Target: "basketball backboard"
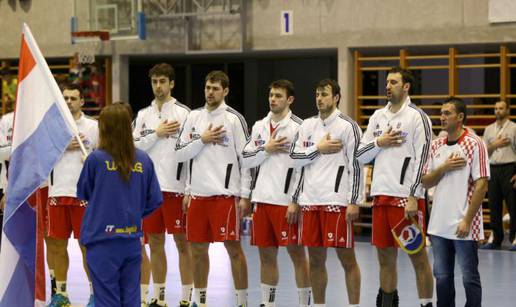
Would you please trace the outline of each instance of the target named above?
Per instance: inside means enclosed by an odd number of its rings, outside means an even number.
[[[145,39],[146,35],[146,26],[145,17],[142,7],[142,0],[74,0],[71,22],[71,32],[105,31],[109,32],[109,40],[120,40]],[[76,42],[73,34],[72,36],[72,43]]]

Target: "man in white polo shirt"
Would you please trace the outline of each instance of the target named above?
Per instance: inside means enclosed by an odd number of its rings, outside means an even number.
[[[504,199],[510,215],[510,226],[509,239],[512,245],[511,250],[516,252],[516,192],[513,188],[511,178],[516,174],[516,124],[510,120],[510,108],[507,102],[503,101],[498,101],[495,105],[495,110],[496,121],[490,125],[486,127],[484,134],[484,140],[487,145],[487,149],[489,154],[489,158],[491,177],[489,181],[488,194],[490,213],[490,221],[492,232],[492,241],[482,246],[481,249],[499,249],[504,237],[502,217],[503,215],[503,203]]]
[[[435,139],[432,143],[430,154],[422,181],[425,188],[436,187],[433,197],[433,205],[429,222],[428,233],[432,235],[431,239],[434,256],[434,275],[436,279],[437,301],[437,307],[455,307],[454,268],[456,256],[463,275],[462,279],[466,294],[466,306],[471,307],[481,306],[482,292],[478,264],[477,241],[484,239],[481,205],[488,186],[489,169],[487,149],[482,140],[477,136],[467,131],[463,126],[466,119],[466,104],[458,98],[450,97],[443,105],[441,109],[441,120],[443,128],[448,132],[448,136]]]

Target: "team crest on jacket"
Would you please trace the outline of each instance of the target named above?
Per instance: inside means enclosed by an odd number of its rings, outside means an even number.
[[[307,148],[313,146],[315,143],[311,141],[312,136],[310,136],[312,135],[308,136],[306,141],[303,141],[303,147]]]
[[[257,137],[257,138],[254,142],[256,147],[259,147],[265,144],[265,139],[264,141],[259,133]]]
[[[196,133],[196,130],[194,126],[193,125],[189,134],[189,136],[191,140],[198,139],[201,137],[199,133]]]

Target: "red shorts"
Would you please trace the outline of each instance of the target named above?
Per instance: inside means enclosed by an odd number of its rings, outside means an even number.
[[[40,188],[33,193],[27,200],[28,204],[33,208],[37,206],[38,213],[37,215],[38,223],[43,223],[41,224],[45,227],[47,223],[47,213],[48,191],[48,187],[42,187],[44,188]]]
[[[404,205],[406,204],[406,198],[402,198],[389,196],[375,196],[372,209],[372,244],[379,248],[400,247],[394,239],[391,230],[393,228],[405,217],[405,210]],[[418,211],[416,220],[420,226],[421,225],[424,232],[426,232],[425,217],[426,212],[424,199],[418,199]]]
[[[354,248],[354,243],[353,224],[346,221],[346,207],[340,206],[303,206],[301,225],[301,241],[302,245],[310,247],[329,247],[350,248]]]
[[[212,242],[237,241],[240,239],[240,224],[238,206],[238,198],[234,197],[218,196],[211,197],[191,197],[187,215],[187,225],[186,232],[188,241],[205,243]]]
[[[298,223],[291,225],[288,223],[286,218],[287,206],[257,203],[256,208],[253,214],[252,233],[252,244],[261,247],[274,247],[291,245],[295,245],[299,244]]]
[[[186,216],[182,210],[182,205],[183,195],[169,192],[163,192],[163,202],[161,206],[143,220],[143,231],[146,233],[156,234],[165,233],[165,231],[170,234],[181,233],[185,233],[186,229],[185,225],[186,221]]]
[[[73,197],[49,197],[47,207],[48,212],[47,225],[47,236],[52,238],[61,239],[69,239],[73,230],[74,238],[78,239],[80,236],[80,228],[82,223],[82,219],[86,208],[86,204],[85,202]]]

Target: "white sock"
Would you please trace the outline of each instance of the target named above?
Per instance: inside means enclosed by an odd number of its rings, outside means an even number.
[[[190,301],[192,300],[192,296],[193,284],[188,284],[186,285],[182,285],[182,300],[191,302]]]
[[[420,304],[424,306],[427,304],[432,302],[432,298],[420,298]]]
[[[147,299],[149,291],[149,285],[147,284],[140,284],[141,294],[141,302],[147,302]]]
[[[265,304],[266,307],[273,307],[275,306],[276,286],[266,284],[262,283],[261,285],[262,295],[262,304]]]
[[[310,306],[311,300],[311,288],[309,287],[307,288],[298,288],[298,292],[299,302],[300,307],[306,307]]]
[[[56,279],[56,292],[57,294],[61,294],[65,296],[68,296],[66,286],[66,281],[57,281]]]
[[[359,307],[359,304],[349,304],[348,307]]]
[[[204,306],[206,304],[207,296],[207,289],[205,288],[194,288],[193,293],[193,301],[200,307]]]
[[[238,289],[237,291],[236,289],[237,306],[243,305],[243,304],[247,305],[247,289]]]
[[[326,307],[326,304],[314,304],[314,307]]]
[[[154,283],[153,288],[154,289],[153,298],[156,299],[158,304],[163,305],[165,302],[165,283]]]
[[[93,287],[91,282],[89,282],[90,294],[91,295],[93,295]]]

